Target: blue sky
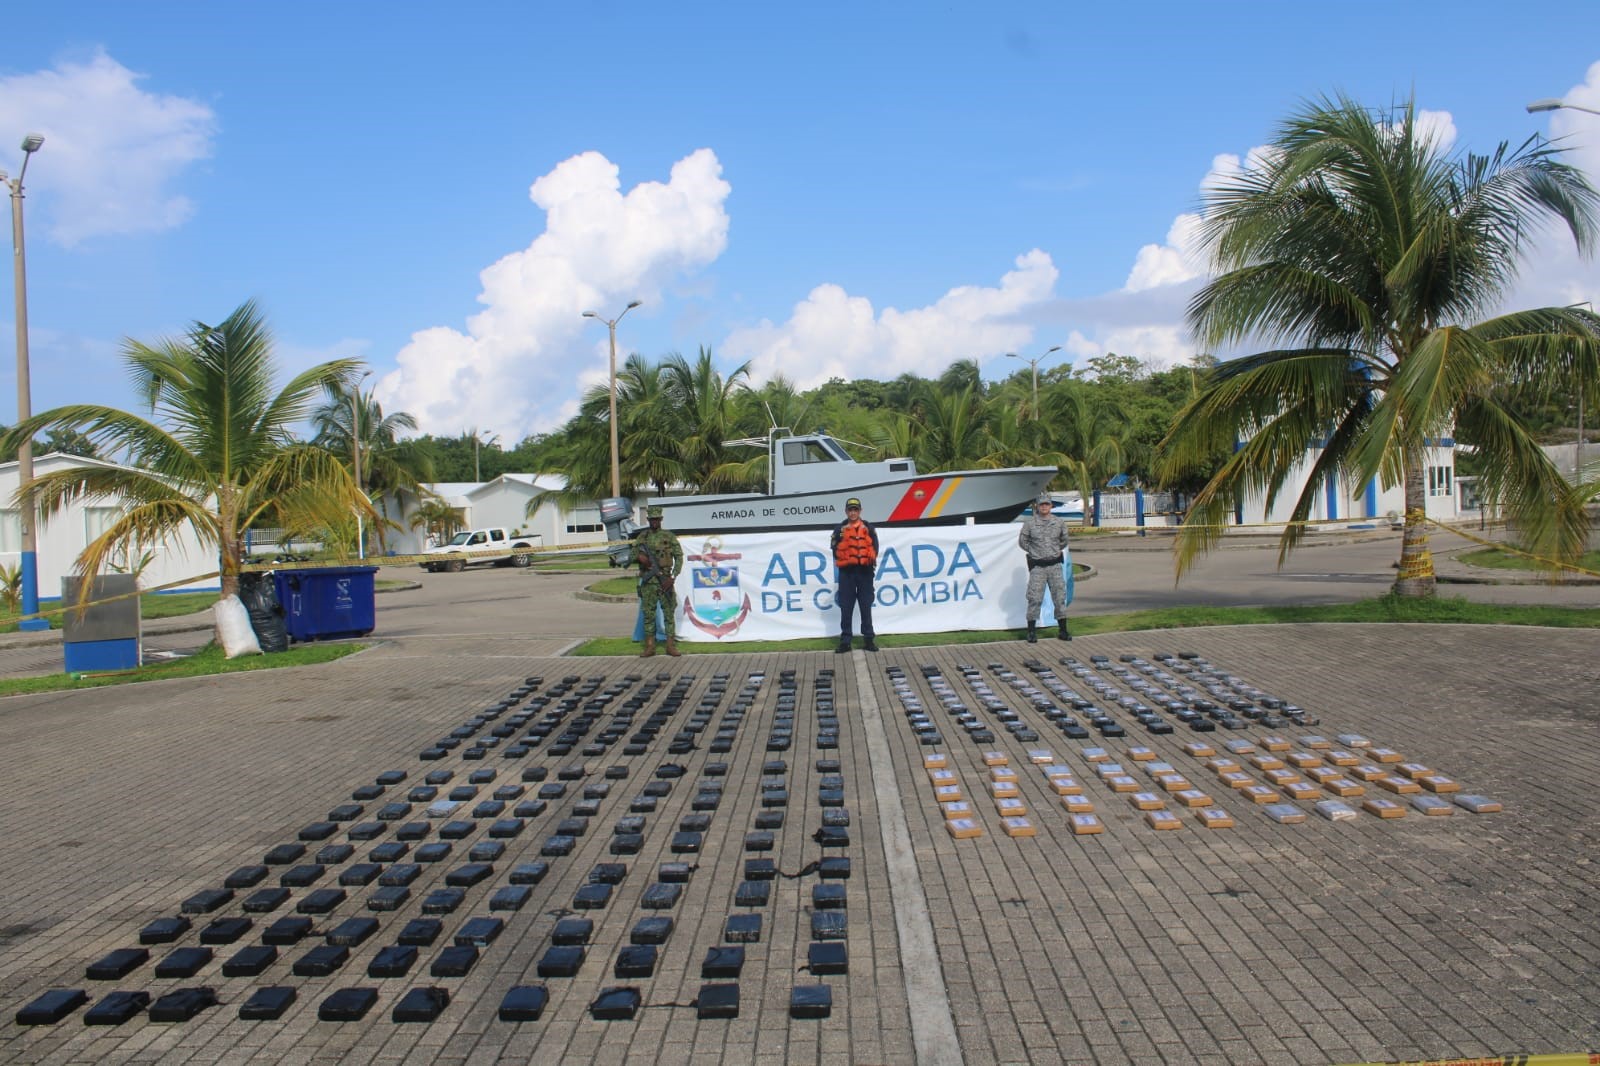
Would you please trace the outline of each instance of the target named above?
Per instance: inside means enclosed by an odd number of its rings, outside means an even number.
[[[1600,108],[1600,60],[1592,3],[1553,1],[1533,10],[1477,1],[1456,3],[1231,4],[465,4],[27,4],[9,12],[0,42],[0,168],[16,173],[24,132],[47,136],[26,177],[34,410],[72,401],[132,405],[118,352],[123,337],[153,340],[257,298],[273,325],[286,371],[339,355],[367,359],[385,408],[411,410],[429,432],[495,431],[507,442],[560,424],[605,372],[606,329],[579,316],[644,301],[619,324],[619,349],[654,357],[711,346],[726,369],[749,359],[757,379],[935,375],[956,358],[977,358],[992,378],[1025,366],[1005,352],[1079,361],[1110,350],[1168,365],[1191,355],[1182,310],[1202,275],[1183,228],[1209,173],[1245,158],[1302,99],[1340,90],[1375,107],[1411,95],[1456,147],[1480,151],[1539,132],[1563,137],[1600,185],[1600,116],[1525,113],[1527,101],[1552,96]],[[1530,258],[1513,299],[1523,305],[1600,299],[1600,271],[1551,238]],[[10,343],[0,358],[0,422],[14,419]],[[1,337],[12,336],[10,301],[0,300]]]

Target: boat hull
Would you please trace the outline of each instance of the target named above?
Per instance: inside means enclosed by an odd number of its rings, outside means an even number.
[[[652,498],[647,503],[664,508],[663,526],[677,533],[769,532],[830,528],[845,520],[844,501],[852,496],[862,500],[862,516],[873,525],[952,525],[979,522],[1009,521],[1036,498],[1058,471],[1053,467],[1024,467],[919,475],[841,489],[777,494],[732,494]]]

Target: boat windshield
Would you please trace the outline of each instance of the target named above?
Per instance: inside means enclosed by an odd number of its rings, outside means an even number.
[[[782,441],[783,455],[783,466],[797,466],[806,464],[836,462],[848,459],[836,443],[826,438],[802,438]]]

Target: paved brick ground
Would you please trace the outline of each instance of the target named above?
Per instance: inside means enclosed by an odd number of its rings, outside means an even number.
[[[383,607],[389,643],[327,667],[5,700],[0,706],[0,749],[10,755],[0,831],[0,1062],[467,1062],[502,1057],[620,1062],[907,1062],[941,1012],[954,1046],[924,1047],[926,1060],[975,1062],[1326,1062],[1600,1047],[1600,924],[1589,897],[1600,829],[1589,796],[1600,767],[1596,643],[1592,633],[1485,627],[1250,627],[858,654],[718,655],[649,660],[557,658],[575,633],[621,629],[628,610],[576,603],[559,581],[520,586],[464,574],[446,595]],[[243,864],[254,863],[386,769],[408,770],[407,788],[430,769],[496,767],[502,784],[526,766],[568,767],[577,755],[418,761],[419,751],[535,675],[545,691],[565,676],[641,685],[665,675],[641,716],[658,707],[672,682],[692,676],[686,700],[644,755],[583,758],[589,775],[529,825],[445,925],[448,938],[542,843],[607,766],[627,765],[572,854],[560,859],[466,978],[428,978],[443,938],[404,979],[367,979],[364,968],[485,831],[481,827],[414,883],[412,899],[331,978],[292,977],[293,947],[260,978],[221,977],[229,945],[195,979],[155,979],[153,960],[119,982],[85,982],[83,968]],[[1032,681],[1026,664],[1190,651],[1323,719],[1285,735],[1360,733],[1504,802],[1504,813],[1276,825],[1181,750],[1191,733],[1103,742],[1120,755],[1130,743],[1151,747],[1235,815],[1234,829],[1155,832],[1092,775],[1077,743],[1056,733],[990,665]],[[900,665],[926,701],[925,665],[971,696],[959,668],[970,665],[1042,739],[975,744],[941,719],[950,761],[969,792],[983,788],[985,751],[1008,753],[1039,836],[1008,839],[987,799],[975,799],[982,838],[951,840],[886,671]],[[787,1007],[810,945],[820,757],[838,757],[850,817],[847,894],[849,975],[832,977],[834,1012],[825,1020],[791,1020]],[[700,960],[735,912],[746,836],[762,810],[762,763],[782,757],[790,802],[771,853],[779,868],[759,943],[748,944],[738,1020],[696,1020]],[[610,972],[660,864],[703,779],[726,782],[709,830],[653,978],[619,982]],[[165,990],[211,984],[223,1003],[188,1023],[84,1027],[81,1010],[56,1026],[18,1027],[13,1013],[47,987]],[[494,1018],[505,989],[531,980],[557,918],[590,914],[596,932],[577,978],[546,980],[552,1000],[542,1021],[510,1025]],[[1107,831],[1077,838],[1026,752],[1042,746],[1079,773]],[[648,821],[640,855],[607,855],[613,824],[664,762],[686,769]],[[450,988],[453,1004],[431,1025],[395,1025],[387,1015],[404,990],[429,983]],[[380,989],[379,1005],[360,1023],[318,1022],[315,1007],[329,991],[359,984]],[[573,896],[597,861],[626,861],[630,872],[604,911],[573,912]],[[239,1022],[236,1008],[256,987],[295,985],[299,1001],[279,1022]],[[637,984],[645,1007],[632,1022],[594,1022],[585,1009],[603,986]],[[814,686],[833,669],[842,729],[838,751],[818,752]],[[729,684],[691,753],[665,752],[719,673]],[[707,750],[738,690],[754,674],[763,680],[725,755]],[[793,746],[768,753],[782,672],[795,671]],[[902,880],[884,841],[903,831],[920,895]],[[356,888],[320,929],[360,913],[370,887]],[[932,971],[944,996],[908,998],[906,984]],[[934,956],[901,955],[920,924],[930,930]],[[873,761],[875,720],[889,761]],[[898,802],[879,810],[878,783]],[[195,945],[204,915],[178,945]]]

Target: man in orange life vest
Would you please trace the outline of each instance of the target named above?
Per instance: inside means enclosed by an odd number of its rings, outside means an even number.
[[[851,651],[852,617],[855,608],[859,605],[864,651],[878,652],[870,609],[874,598],[874,578],[879,549],[877,532],[861,518],[861,501],[853,496],[845,502],[847,519],[832,532],[830,542],[839,576],[836,602],[841,614],[841,632],[836,654]]]

